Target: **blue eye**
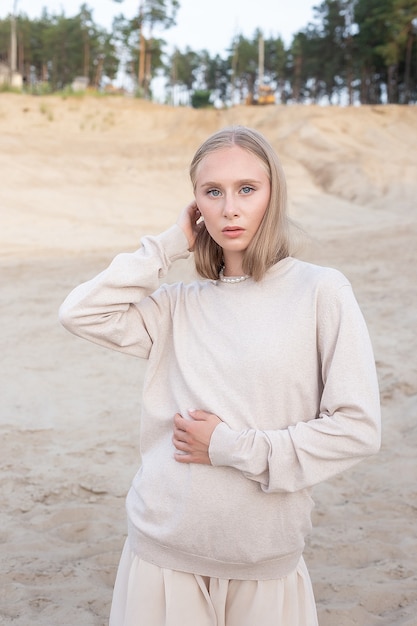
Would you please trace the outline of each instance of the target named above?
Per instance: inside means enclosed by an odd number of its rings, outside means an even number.
[[[254,190],[253,187],[247,185],[243,187],[242,188],[241,190],[244,195],[249,194],[250,192]]]
[[[220,195],[220,191],[217,189],[212,189],[208,191],[208,195],[211,195],[213,197],[219,197]]]

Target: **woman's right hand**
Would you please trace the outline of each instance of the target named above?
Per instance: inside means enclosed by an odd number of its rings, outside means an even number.
[[[195,200],[194,200],[185,207],[178,217],[177,223],[183,231],[187,238],[189,245],[189,250],[192,251],[194,247],[196,237],[201,227],[201,223],[197,221],[202,217]]]

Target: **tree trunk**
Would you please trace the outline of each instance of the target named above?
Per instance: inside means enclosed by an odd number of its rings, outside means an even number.
[[[350,106],[354,105],[353,104],[353,76],[352,59],[352,55],[351,51],[352,47],[352,39],[349,34],[347,47],[348,51],[347,58],[347,73],[346,78],[348,90],[348,101]]]
[[[236,76],[238,59],[238,46],[235,40],[234,44],[232,61],[231,86],[231,100],[232,106],[233,106],[235,102],[236,80]]]
[[[101,54],[98,59],[94,82],[94,87],[97,91],[99,88],[102,76],[104,62],[104,58],[105,58],[104,54]]]
[[[10,74],[11,84],[13,79],[13,75],[16,71],[17,67],[17,49],[16,26],[16,18],[14,12],[11,18],[11,29],[10,52]]]
[[[144,95],[147,100],[149,98],[150,90],[150,85],[152,77],[152,42],[151,38],[148,42],[148,44],[145,58],[146,60],[145,72],[144,83]]]
[[[412,23],[408,33],[406,48],[405,70],[405,74],[404,79],[405,84],[404,103],[409,105],[411,94],[410,83],[411,67],[411,63],[413,40],[413,36]]]
[[[18,63],[19,71],[23,77],[25,75],[25,71],[24,66],[25,66],[24,51],[24,45],[23,36],[21,33],[18,39]]]
[[[388,93],[388,102],[391,104],[396,103],[397,99],[397,65],[391,64],[388,68],[387,77],[388,75],[387,83],[388,83],[387,87]]]
[[[84,64],[83,73],[84,77],[85,77],[89,78],[90,56],[90,49],[87,32],[86,34],[85,32],[84,39]]]
[[[295,60],[294,69],[294,76],[293,93],[293,97],[296,102],[300,102],[301,90],[301,77],[302,61],[303,61],[301,56],[297,56]]]
[[[138,83],[139,89],[143,89],[145,80],[146,60],[146,42],[143,31],[143,0],[141,0],[139,8],[139,52],[138,75]]]

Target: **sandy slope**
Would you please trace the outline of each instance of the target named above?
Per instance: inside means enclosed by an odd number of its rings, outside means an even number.
[[[238,122],[256,127],[268,136],[281,155],[289,183],[292,215],[305,228],[301,257],[340,268],[350,278],[369,325],[377,359],[383,405],[384,439],[382,453],[315,490],[314,528],[306,552],[318,603],[321,626],[416,625],[417,621],[416,528],[417,492],[417,397],[416,270],[417,116],[416,108],[378,107],[347,109],[308,107],[244,107],[222,112],[167,108],[127,99],[48,99],[0,95],[0,154],[1,390],[1,515],[0,624],[56,626],[106,625],[114,574],[125,532],[124,496],[139,461],[136,442],[143,364],[68,336],[55,320],[58,306],[71,287],[102,269],[117,251],[135,249],[142,234],[159,231],[171,224],[191,193],[186,168],[196,145],[216,128]],[[177,269],[177,274],[190,271],[186,265]]]

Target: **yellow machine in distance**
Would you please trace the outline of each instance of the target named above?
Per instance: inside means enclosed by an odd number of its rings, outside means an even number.
[[[271,86],[267,85],[260,85],[258,89],[257,94],[249,93],[246,99],[246,105],[264,105],[275,104],[275,95],[273,90]]]
[[[263,105],[266,104],[275,104],[275,95],[273,90],[271,86],[267,85],[259,85],[258,91],[257,104]]]

